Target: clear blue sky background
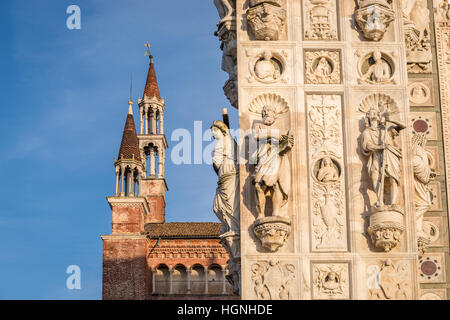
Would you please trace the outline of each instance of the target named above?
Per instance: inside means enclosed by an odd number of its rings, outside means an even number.
[[[128,106],[130,72],[134,75],[134,101],[142,95],[148,64],[144,43],[151,42],[161,94],[166,100],[165,126],[169,144],[172,131],[177,128],[185,128],[193,132],[194,121],[202,120],[205,128],[221,116],[221,107],[229,105],[221,89],[228,76],[220,70],[221,56],[218,39],[214,36],[218,15],[212,0],[183,1],[177,0],[77,0],[73,1],[55,0],[2,0],[0,14],[0,101],[1,105],[0,132],[1,139],[0,160],[2,175],[0,186],[0,299],[101,299],[102,245],[100,235],[111,233],[111,212],[105,198],[113,194],[115,181],[113,159],[117,155]],[[216,184],[215,174],[209,165],[175,165],[169,161],[166,168],[169,188],[166,212],[167,221],[217,221],[211,208]],[[80,265],[82,273],[82,289],[76,292],[66,289],[66,268],[70,265]],[[66,27],[66,8],[72,4],[80,5],[82,12],[82,29],[70,31]],[[229,106],[234,127],[237,123],[237,111]],[[135,120],[138,109],[135,103]]]

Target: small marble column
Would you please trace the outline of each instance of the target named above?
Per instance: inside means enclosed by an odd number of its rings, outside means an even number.
[[[145,108],[141,107],[140,114],[140,133],[141,135],[144,134],[144,109]]]
[[[144,114],[145,123],[144,134],[148,134],[149,130],[148,111],[148,106],[145,106],[145,116]]]
[[[138,174],[138,196],[141,196],[142,194],[141,187],[142,189],[142,183],[143,175],[139,173]]]
[[[189,265],[186,270],[187,274],[187,294],[191,294],[191,268]]]
[[[222,265],[221,268],[222,266],[222,294],[225,295],[226,293],[226,265]]]
[[[121,171],[121,190],[120,195],[121,197],[125,196],[124,187],[124,180],[125,176],[124,173],[124,169],[122,166]]]
[[[119,177],[120,171],[118,170],[114,173],[116,173],[116,178],[115,191],[115,195],[116,197],[119,196],[119,191],[120,193],[119,187],[120,175]]]
[[[159,167],[158,172],[158,178],[164,178],[164,161],[163,156],[164,158],[163,152],[161,148],[159,148],[158,151],[158,163]]]
[[[208,270],[208,266],[204,266],[204,271],[205,285],[205,289],[204,293],[205,295],[208,294]]]
[[[155,154],[155,149],[154,147],[150,147],[150,176],[154,177],[156,174]]]
[[[152,117],[152,121],[151,134],[157,134],[156,127],[156,110],[154,109],[153,108],[151,113]]]
[[[164,114],[161,109],[160,116],[160,134],[163,135],[164,133]]]
[[[154,268],[150,269],[152,270],[152,293],[155,294],[156,288],[156,269]]]
[[[169,266],[169,294],[173,294],[173,266]]]

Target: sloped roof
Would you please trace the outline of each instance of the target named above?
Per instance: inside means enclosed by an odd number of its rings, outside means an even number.
[[[139,146],[135,125],[133,114],[129,112],[127,116],[120,148],[119,153],[118,159],[132,159],[134,154],[134,160],[141,161]]]
[[[152,98],[156,96],[159,100],[160,98],[161,100],[156,75],[154,67],[153,58],[154,57],[150,56],[150,63],[147,78],[145,87],[144,92],[144,97]]]
[[[150,223],[145,226],[145,230],[148,235],[152,238],[219,238],[221,227],[221,223],[170,223],[154,224]]]

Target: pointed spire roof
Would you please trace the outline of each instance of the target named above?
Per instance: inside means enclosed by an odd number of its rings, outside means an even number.
[[[118,159],[133,159],[133,155],[135,160],[141,161],[138,139],[136,131],[134,119],[132,109],[132,102],[130,99],[129,104],[129,111],[127,116],[120,148]]]
[[[154,68],[153,57],[154,56],[150,55],[150,62],[146,83],[144,93],[144,97],[151,98],[156,97],[161,100],[157,81],[155,70]]]

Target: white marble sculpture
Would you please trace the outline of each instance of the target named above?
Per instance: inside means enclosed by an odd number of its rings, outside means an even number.
[[[368,231],[375,247],[383,250],[388,251],[397,246],[401,239],[401,235],[404,229],[403,212],[402,208],[398,204],[399,186],[401,174],[401,165],[402,151],[398,146],[396,140],[401,130],[405,129],[405,125],[399,121],[391,119],[389,107],[384,105],[390,101],[379,100],[377,109],[373,105],[366,115],[366,127],[362,134],[362,151],[364,155],[368,157],[367,168],[377,200],[372,209]],[[381,110],[384,110],[384,121],[382,118]]]
[[[257,212],[258,216],[255,222],[254,231],[255,235],[261,240],[263,247],[271,251],[276,251],[283,245],[290,233],[290,220],[283,208],[287,205],[290,193],[291,175],[288,155],[293,147],[294,143],[293,135],[288,132],[281,132],[280,128],[274,126],[278,115],[277,106],[270,103],[270,101],[281,103],[280,97],[273,95],[268,95],[257,101],[263,104],[261,112],[262,121],[256,122],[253,127],[253,137],[258,145],[255,170],[252,175],[252,183],[255,187],[255,191],[257,202]],[[266,199],[271,199],[271,211],[266,209]]]
[[[383,39],[385,33],[390,24],[394,19],[395,15],[393,11],[389,2],[385,0],[358,0],[359,7],[355,13],[355,19],[365,38],[369,40],[375,41],[379,41]]]
[[[216,140],[213,156],[213,167],[218,176],[218,184],[214,200],[213,209],[218,218],[222,223],[221,237],[221,242],[227,251],[230,257],[229,265],[232,267],[233,264],[240,265],[240,211],[239,182],[239,168],[237,158],[237,154],[238,146],[234,139],[231,135],[228,127],[223,121],[214,121],[211,128],[213,136]],[[239,293],[239,289],[234,278],[232,276],[234,291]],[[231,268],[240,272],[240,267],[238,268]]]
[[[434,162],[432,155],[424,149],[427,141],[427,137],[425,133],[416,133],[412,139],[412,153],[413,155],[412,162],[414,174],[414,187],[415,191],[414,200],[416,212],[416,230],[417,234],[419,251],[423,254],[427,246],[430,242],[430,235],[424,229],[423,221],[424,215],[430,208],[432,204],[430,190],[428,184],[435,176],[430,164]]]

